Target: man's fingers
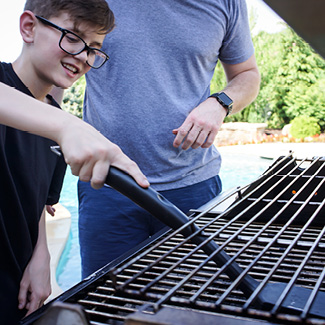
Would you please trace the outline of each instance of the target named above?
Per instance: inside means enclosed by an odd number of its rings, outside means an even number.
[[[189,148],[194,145],[194,144],[200,136],[201,132],[203,138],[204,134],[206,134],[203,129],[200,125],[193,125],[192,129],[190,130],[185,139],[182,145],[182,149],[185,150],[186,150]],[[203,141],[202,144],[204,141],[203,139]]]
[[[186,150],[191,147],[194,149],[196,149],[200,147],[204,148],[208,148],[212,145],[217,134],[217,128],[212,126],[208,124],[201,126],[202,122],[201,124],[193,125],[191,129],[187,133],[184,128],[175,129],[171,132],[176,135],[173,145],[177,148],[182,142],[182,150]]]
[[[183,125],[179,128],[173,131],[174,134],[176,134],[176,136],[174,140],[173,145],[175,147],[179,147],[183,141],[188,135],[188,134],[192,127],[192,123],[191,125],[185,125],[187,124]]]
[[[198,135],[196,139],[192,145],[190,146],[194,149],[201,147],[207,140],[208,135],[209,135],[208,131],[202,130],[198,133]]]
[[[208,148],[213,144],[216,137],[218,133],[216,130],[213,130],[213,131],[209,133],[207,140],[202,144],[202,148]]]

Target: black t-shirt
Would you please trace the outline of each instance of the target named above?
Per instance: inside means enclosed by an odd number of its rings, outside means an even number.
[[[15,324],[26,313],[18,311],[18,299],[19,285],[24,270],[30,259],[38,237],[38,224],[45,204],[54,204],[58,202],[66,167],[64,159],[59,157],[50,150],[50,146],[57,145],[54,141],[41,137],[0,124],[0,323],[7,324]],[[33,96],[14,71],[11,64],[0,63],[0,81],[19,90],[28,95]],[[54,106],[60,107],[52,97],[48,96]]]

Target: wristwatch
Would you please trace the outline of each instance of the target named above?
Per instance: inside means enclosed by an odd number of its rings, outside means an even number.
[[[227,111],[227,115],[225,116],[228,116],[232,111],[233,106],[233,102],[231,98],[223,92],[219,92],[219,93],[212,94],[208,97],[214,97]]]

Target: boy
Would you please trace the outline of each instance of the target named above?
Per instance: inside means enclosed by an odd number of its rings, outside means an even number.
[[[91,181],[94,188],[102,186],[110,164],[114,165],[130,173],[143,187],[148,185],[138,167],[122,153],[120,149],[105,139],[91,127],[62,111],[45,104],[58,105],[49,94],[53,86],[67,88],[91,68],[99,68],[109,58],[100,49],[106,33],[110,32],[114,26],[114,17],[105,0],[27,0],[24,11],[20,19],[20,30],[24,43],[21,55],[12,64],[0,63],[0,124],[0,150],[0,260],[0,319],[3,324],[16,324],[21,318],[37,309],[50,294],[49,255],[46,244],[45,227],[45,204],[52,205],[58,201],[65,170],[64,160],[50,151],[50,146],[60,144],[66,161],[71,167],[72,173],[79,176],[82,181]],[[38,104],[20,91],[39,100]]]

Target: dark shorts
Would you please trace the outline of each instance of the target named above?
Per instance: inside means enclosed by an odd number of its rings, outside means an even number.
[[[105,187],[99,190],[95,190],[90,187],[89,183],[78,182],[79,208],[79,237],[82,267],[82,278],[84,278],[142,242],[166,226],[157,219],[135,204],[128,198],[109,187]],[[177,206],[181,210],[186,213],[191,209],[198,208],[218,195],[221,191],[221,181],[218,175],[205,181],[186,187],[178,189],[163,191],[159,191],[162,195]]]

